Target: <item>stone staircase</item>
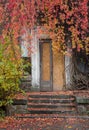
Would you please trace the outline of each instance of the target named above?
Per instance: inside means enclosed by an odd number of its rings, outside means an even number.
[[[27,106],[28,114],[34,115],[37,114],[45,114],[43,115],[48,114],[65,114],[63,115],[68,114],[75,114],[76,112],[76,100],[75,96],[71,95],[73,94],[68,94],[64,93],[66,94],[60,93],[62,94],[55,92],[42,92],[34,93],[35,92],[31,93],[28,95],[28,99]]]
[[[64,118],[67,117],[73,116],[73,117],[85,115],[89,115],[89,92],[88,90],[86,91],[69,91],[51,92],[30,92],[26,93],[26,95],[22,96],[24,95],[18,94],[13,100],[13,104],[8,106],[7,109],[7,115],[11,116],[15,116],[17,118],[33,118],[37,117],[37,118],[41,117],[52,118],[57,117],[55,118],[64,117]]]

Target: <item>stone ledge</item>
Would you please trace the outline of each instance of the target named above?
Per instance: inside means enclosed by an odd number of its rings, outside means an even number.
[[[76,97],[76,102],[79,104],[89,104],[89,98],[85,97]]]
[[[11,116],[17,113],[22,114],[26,114],[27,112],[27,105],[9,105],[7,108],[7,115]]]
[[[13,104],[11,105],[27,105],[27,100],[25,99],[13,99]]]
[[[80,97],[76,96],[76,100],[78,113],[79,114],[81,115],[82,114],[88,115],[89,113],[89,98],[87,97],[86,97],[78,96]]]

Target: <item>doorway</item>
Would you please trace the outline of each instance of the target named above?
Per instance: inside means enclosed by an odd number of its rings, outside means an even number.
[[[53,67],[52,52],[52,41],[48,39],[41,39],[40,42],[39,46],[40,48],[40,91],[53,91]]]

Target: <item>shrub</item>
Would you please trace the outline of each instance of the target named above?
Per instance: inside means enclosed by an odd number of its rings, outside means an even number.
[[[20,49],[18,45],[13,45],[12,41],[9,40],[11,39],[7,37],[6,39],[5,37],[5,42],[4,44],[0,43],[0,108],[9,104],[12,103],[12,99],[15,94],[20,91],[19,84],[20,84],[20,80],[22,76],[23,72],[23,62],[21,58],[20,57]]]

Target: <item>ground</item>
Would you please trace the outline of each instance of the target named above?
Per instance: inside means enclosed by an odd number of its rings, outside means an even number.
[[[83,118],[85,117],[81,118],[69,117],[53,118],[30,118],[16,119],[12,117],[7,117],[4,121],[0,121],[0,130],[89,130],[89,119],[87,118]]]
[[[40,118],[41,117],[29,118],[20,118],[10,117],[12,116],[8,117],[4,117],[6,118],[4,120],[0,120],[0,130],[89,130],[89,116],[85,116],[79,117],[77,114],[75,117],[68,115],[69,116],[62,115],[61,117],[55,116],[55,118],[50,116],[48,118],[47,116]],[[74,91],[74,92],[72,91],[73,94],[77,96],[88,97],[89,97],[89,91],[85,92],[87,91],[82,91],[81,93],[78,91]],[[23,99],[28,98],[26,97],[30,94],[28,93],[27,92],[24,96],[20,94],[21,95],[16,95],[16,98],[19,99]],[[72,92],[68,92],[68,94],[70,93]],[[63,92],[62,93],[63,95]]]

